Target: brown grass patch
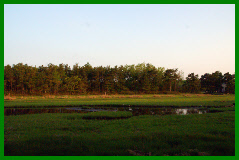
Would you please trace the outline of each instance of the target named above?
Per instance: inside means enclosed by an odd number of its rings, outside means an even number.
[[[29,97],[29,99],[35,99],[35,97]]]
[[[197,94],[195,95],[201,97],[206,96],[211,96],[208,94]]]
[[[127,96],[115,96],[115,98],[127,98]]]
[[[160,95],[153,95],[153,97],[159,98],[163,97]]]
[[[132,95],[128,96],[128,98],[142,98],[144,96],[138,95]]]
[[[183,94],[183,97],[192,97],[192,95],[190,94]]]
[[[56,97],[53,95],[47,95],[43,96],[44,100],[45,98],[50,99],[54,99]]]
[[[98,96],[91,96],[87,98],[93,99],[98,98]]]
[[[104,98],[103,97],[106,96],[105,98],[127,98],[127,96],[123,95],[104,95],[100,97]]]
[[[8,95],[6,96],[4,96],[4,100],[15,100],[16,98],[17,97],[12,97]]]
[[[162,95],[162,97],[177,97],[174,95]]]
[[[171,97],[175,97],[175,95],[153,95],[153,97],[158,98]]]
[[[105,95],[103,95],[99,97],[103,98],[114,98],[111,96]]]
[[[96,96],[89,95],[85,96],[77,96],[74,98],[83,99],[88,99],[86,98],[92,99],[99,98],[99,96]]]
[[[76,98],[82,99],[83,98],[88,98],[85,96],[77,96]]]
[[[68,95],[63,96],[57,97],[59,99],[68,99],[69,98]]]

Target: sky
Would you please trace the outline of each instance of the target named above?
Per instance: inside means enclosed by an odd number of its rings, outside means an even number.
[[[89,62],[93,67],[102,66],[112,66],[129,65],[143,63],[149,63],[157,67],[164,67],[165,69],[178,68],[178,70],[184,72],[184,77],[191,73],[201,75],[218,71],[224,73],[228,72],[234,75],[235,71],[235,4],[33,4],[4,4],[4,65],[11,65],[21,63],[31,66],[46,66],[50,63],[57,65],[62,64],[67,64],[71,67],[76,64],[82,66]]]

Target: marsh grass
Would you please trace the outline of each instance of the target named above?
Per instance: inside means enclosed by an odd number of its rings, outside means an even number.
[[[98,112],[91,112],[84,114],[82,118],[85,119],[101,119],[105,120],[103,119],[107,120],[112,119],[110,120],[115,119],[120,119],[129,118],[133,116],[134,115],[130,112],[126,111],[119,111],[115,112],[109,111],[100,111]]]
[[[4,107],[31,107],[56,106],[67,106],[92,105],[129,105],[152,106],[168,106],[179,107],[202,106],[228,106],[235,103],[235,95],[216,95],[194,94],[189,94],[173,95],[162,94],[158,95],[81,95],[75,96],[71,95],[59,96],[29,96],[23,97],[15,96],[15,98],[10,99],[4,98]]]
[[[47,156],[52,155],[98,156],[114,155],[127,156],[132,155],[129,150],[142,153],[151,153],[152,156],[157,156],[189,155],[193,154],[197,155],[226,156],[235,156],[235,112],[229,110],[234,110],[236,107],[228,107],[226,108],[221,108],[224,112],[202,114],[200,115],[189,115],[185,116],[177,115],[154,116],[150,115],[135,116],[128,119],[104,120],[86,120],[81,118],[88,114],[69,114],[65,113],[25,115],[13,116],[7,116],[4,121],[5,155],[19,156],[22,155],[28,156],[45,155]]]

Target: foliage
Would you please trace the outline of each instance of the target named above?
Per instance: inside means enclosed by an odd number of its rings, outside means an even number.
[[[225,73],[223,78],[223,82],[226,86],[225,91],[227,93],[231,93],[235,94],[235,74],[231,75],[231,73],[230,75],[228,71],[227,73]]]
[[[183,86],[184,87],[184,91],[186,92],[193,93],[199,93],[201,88],[200,79],[199,81],[198,75],[194,75],[194,73],[192,73],[187,76],[189,77],[187,77],[185,82]]]
[[[5,95],[11,94],[20,95],[35,95],[52,94],[56,95],[61,94],[115,94],[155,94],[163,92],[188,92],[195,93],[199,92],[200,87],[199,84],[198,77],[190,74],[183,87],[183,77],[182,72],[179,72],[178,69],[168,69],[166,70],[162,67],[157,68],[151,64],[147,63],[148,64],[143,63],[135,65],[130,65],[110,67],[111,66],[101,67],[103,66],[93,67],[88,63],[83,66],[74,65],[72,70],[67,64],[58,64],[60,65],[49,64],[46,66],[33,67],[20,63],[12,66],[8,65],[4,67],[4,89]],[[235,74],[231,75],[227,73],[223,75],[218,71],[211,74],[207,73],[201,76],[200,81],[202,90],[208,93],[220,93],[223,89],[222,84],[226,84],[225,93],[235,93]]]
[[[177,74],[178,69],[167,69],[164,73],[164,81],[167,87],[168,85],[170,93],[172,90],[172,83],[173,83],[175,84],[175,88],[174,91],[176,91],[176,85],[178,83],[176,83],[178,80],[180,78],[178,72]]]
[[[201,86],[203,90],[207,93],[222,93],[223,91],[223,84],[226,84],[226,93],[235,93],[235,75],[236,74],[232,75],[228,73],[224,74],[224,77],[220,71],[217,71],[211,74],[207,73],[203,74],[200,79],[201,83]]]
[[[78,92],[83,93],[85,93],[84,81],[83,83],[82,80],[77,76],[73,76],[71,77],[66,77],[63,83],[64,85],[65,90],[67,90],[70,94]]]

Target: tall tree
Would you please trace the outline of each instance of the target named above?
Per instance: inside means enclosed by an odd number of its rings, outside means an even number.
[[[117,84],[116,89],[119,94],[120,93],[125,93],[129,91],[129,89],[126,85],[126,78],[127,72],[126,68],[121,65],[121,66],[117,68],[117,78],[116,82],[117,80],[116,86]]]
[[[221,72],[219,71],[215,71],[217,72],[212,73],[213,82],[215,87],[214,91],[218,93],[221,93],[222,91],[223,76]]]
[[[47,67],[45,67],[42,65],[43,66],[39,66],[37,75],[36,84],[36,90],[37,90],[39,94],[47,94],[45,93],[49,94],[49,89],[47,75]]]
[[[194,73],[192,73],[187,76],[189,77],[186,77],[186,80],[184,86],[186,92],[195,93],[199,93],[201,88],[200,78],[199,80],[198,75],[194,75]]]
[[[228,72],[224,74],[223,78],[223,82],[226,86],[225,87],[225,91],[226,93],[230,93],[234,94],[235,92],[235,74],[232,75]]]
[[[172,85],[174,82],[175,86],[175,90],[176,88],[176,83],[179,77],[179,75],[177,73],[178,69],[167,69],[164,74],[164,82],[166,83],[163,83],[169,87],[169,90],[171,93],[172,89]]]
[[[65,80],[64,86],[67,91],[71,94],[80,93],[85,93],[85,89],[84,84],[78,76],[73,76],[71,77],[67,77]]]
[[[14,88],[13,89],[15,81],[14,77],[14,73],[12,67],[9,65],[8,65],[4,67],[4,88],[5,92],[12,92]]]
[[[64,83],[64,81],[67,77],[65,70],[65,65],[63,64],[59,64],[59,66],[57,68],[57,72],[59,75],[59,79],[60,83],[58,87],[59,87],[59,92],[64,93],[65,91],[63,81]]]
[[[113,68],[109,66],[103,67],[93,67],[88,63],[81,67],[75,64],[72,69],[66,64],[59,64],[59,66],[49,64],[46,66],[33,67],[20,63],[11,67],[10,65],[4,66],[4,88],[5,94],[11,93],[20,94],[63,94],[68,93],[72,94],[79,93],[79,94],[86,93],[128,93],[130,94],[135,93],[157,93],[162,90],[175,91],[181,91],[183,79],[182,72],[178,72],[178,69],[171,69],[157,68],[151,64],[142,63],[135,65],[115,66]],[[221,72],[217,71],[211,74],[206,73],[200,77],[201,88],[208,93],[221,92],[222,90],[222,84],[226,84],[226,93],[235,93],[235,74],[232,75],[228,73],[222,74]],[[191,73],[184,82],[184,89],[189,92],[196,93],[200,87],[198,76]]]
[[[210,93],[221,92],[222,90],[223,77],[221,72],[217,71],[211,74],[207,73],[203,74],[200,79],[202,88],[205,92]]]
[[[34,88],[36,87],[37,72],[37,68],[35,67],[33,67],[25,65],[25,79],[24,81],[26,89],[28,92],[28,94],[31,94],[35,92]]]
[[[25,94],[24,82],[25,80],[24,81],[25,73],[25,68],[23,64],[21,63],[16,64],[18,65],[13,65],[14,77],[16,78],[14,79],[16,83],[16,92],[18,93]]]

